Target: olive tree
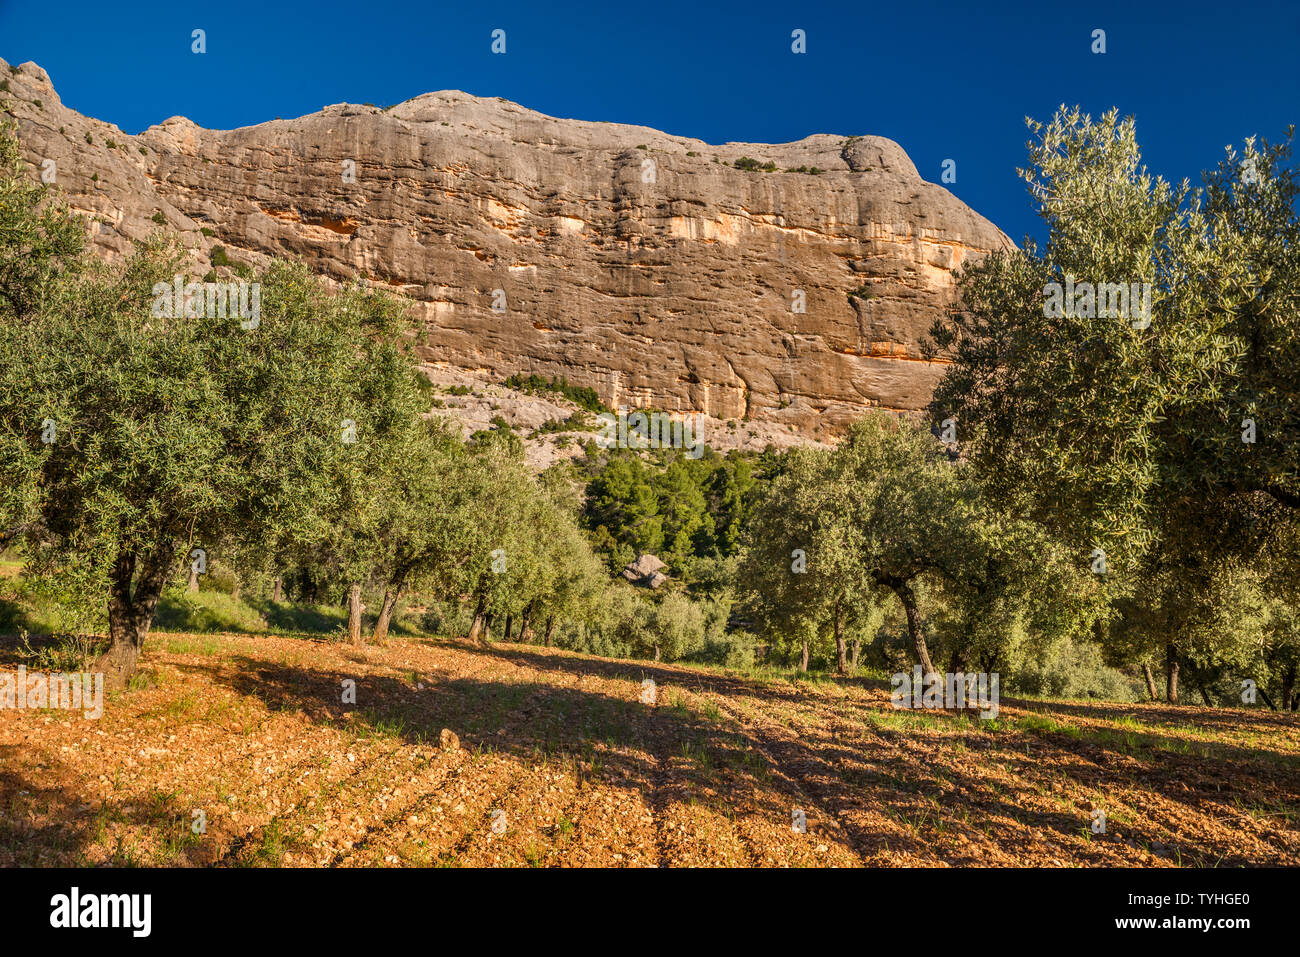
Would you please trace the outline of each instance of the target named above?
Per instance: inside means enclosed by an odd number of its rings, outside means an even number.
[[[1098,119],[1062,107],[1048,124],[1033,123],[1029,167],[1021,171],[1048,229],[1047,244],[992,254],[962,273],[960,307],[933,330],[937,345],[953,348],[955,360],[932,399],[934,416],[955,420],[962,456],[975,464],[985,486],[1006,507],[1037,516],[1079,547],[1102,550],[1110,567],[1134,571],[1148,549],[1162,547],[1165,526],[1203,503],[1248,513],[1251,521],[1293,520],[1285,514],[1300,504],[1300,447],[1293,439],[1300,418],[1300,234],[1296,172],[1289,164],[1290,144],[1247,143],[1243,154],[1230,150],[1200,188],[1166,182],[1143,167],[1134,124],[1111,111]]]
[[[110,646],[97,664],[112,687],[129,679],[149,631],[162,588],[191,549],[305,519],[333,493],[328,477],[344,470],[340,462],[360,456],[347,438],[365,434],[370,419],[364,400],[393,338],[395,313],[388,301],[359,291],[334,297],[303,267],[277,262],[253,278],[260,306],[253,317],[205,305],[203,285],[186,280],[183,253],[165,239],[155,237],[118,265],[89,262],[57,281],[56,288],[0,315],[0,465],[5,485],[22,490],[8,501],[22,503],[27,552],[47,565],[80,564],[98,576],[106,595]],[[23,240],[22,233],[0,236],[0,245]]]

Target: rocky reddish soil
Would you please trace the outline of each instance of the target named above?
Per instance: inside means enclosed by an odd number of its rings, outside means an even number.
[[[1234,865],[1299,863],[1300,723],[1266,711],[1007,701],[992,723],[953,714],[896,712],[883,682],[751,679],[708,670],[593,658],[528,646],[471,647],[458,642],[408,641],[364,649],[292,637],[154,635],[137,686],[111,700],[99,722],[61,712],[0,711],[0,865],[571,866]],[[639,703],[641,681],[658,682],[658,706]],[[340,703],[344,679],[356,681],[356,706]],[[1108,815],[1105,835],[1089,829],[1094,807]],[[806,811],[807,834],[791,832],[794,808]],[[196,809],[206,815],[206,834],[192,832]]]

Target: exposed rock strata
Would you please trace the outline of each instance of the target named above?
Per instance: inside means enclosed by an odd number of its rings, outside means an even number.
[[[924,405],[945,364],[923,358],[919,343],[953,296],[952,269],[1010,241],[941,186],[923,181],[902,148],[886,138],[816,135],[788,144],[710,144],[641,127],[550,118],[509,102],[449,92],[429,93],[388,109],[342,103],[308,116],[216,132],[175,116],[134,136],[63,107],[43,70],[28,62],[15,75],[0,61],[26,154],[36,166],[51,158],[71,205],[93,218],[93,242],[107,255],[117,255],[164,220],[205,260],[216,243],[235,261],[257,262],[274,255],[296,256],[337,281],[362,276],[411,297],[423,326],[419,346],[425,360],[496,381],[516,372],[559,375],[597,390],[607,404],[703,412],[720,420],[749,418],[809,434],[837,431],[868,406],[913,410]],[[778,166],[778,172],[737,170],[742,156]],[[806,312],[791,309],[802,289]]]

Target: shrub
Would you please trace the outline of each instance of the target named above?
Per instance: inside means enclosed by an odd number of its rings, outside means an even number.
[[[585,410],[578,410],[564,420],[556,419],[551,419],[541,425],[533,432],[532,437],[549,433],[562,432],[591,431],[593,426]]]
[[[526,377],[519,374],[514,374],[505,380],[504,385],[509,388],[529,394],[546,393],[558,394],[588,411],[597,413],[609,411],[601,402],[598,394],[591,388],[570,385],[565,377],[553,377],[549,380],[536,374],[530,374]]]
[[[461,602],[457,600],[431,602],[418,616],[418,630],[426,634],[445,636],[462,636],[468,634],[472,621],[470,610]]]
[[[707,664],[721,665],[728,668],[741,671],[750,671],[755,664],[758,641],[755,636],[746,631],[736,631],[707,639],[701,649],[688,657],[692,661]]]
[[[23,659],[31,670],[51,672],[75,672],[85,670],[94,659],[103,652],[107,644],[106,640],[98,636],[75,634],[59,634],[40,641],[33,648],[29,634],[23,633],[18,656]]]
[[[230,595],[236,595],[244,583],[242,578],[234,568],[219,561],[209,561],[207,574],[200,578],[201,587],[207,590],[216,591]]]
[[[1104,665],[1100,650],[1095,644],[1065,639],[1045,649],[1029,649],[1023,646],[1012,651],[1009,673],[1003,689],[1031,695],[1075,699],[1092,697],[1117,701],[1139,701],[1138,689],[1133,681],[1117,670]]]
[[[706,631],[706,618],[700,606],[681,592],[668,592],[656,602],[646,604],[633,623],[635,627],[634,643],[647,655],[652,655],[657,648],[663,660],[676,660],[698,652],[704,646]]]

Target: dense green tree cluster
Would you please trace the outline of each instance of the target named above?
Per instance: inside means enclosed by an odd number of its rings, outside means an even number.
[[[952,461],[942,443],[918,425],[883,414],[872,414],[856,423],[843,443],[832,451],[792,450],[757,508],[738,581],[765,632],[799,634],[804,668],[816,636],[827,633],[833,638],[836,671],[847,673],[850,635],[880,627],[886,599],[894,600],[903,616],[911,659],[927,673],[937,671],[930,644],[939,635],[952,671],[978,666],[989,672],[1006,663],[1010,640],[1025,629],[1049,641],[1087,628],[1097,613],[1097,586],[1069,566],[1057,548],[1031,524],[1006,517],[989,506],[966,464]]]
[[[584,520],[598,552],[616,572],[645,551],[656,555],[688,580],[695,573],[706,575],[709,560],[727,559],[739,553],[762,473],[753,456],[736,452],[720,455],[708,448],[697,460],[673,451],[641,454],[619,450],[588,466],[587,502]]]

